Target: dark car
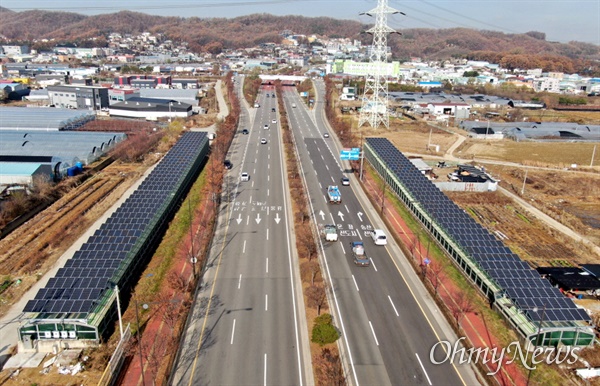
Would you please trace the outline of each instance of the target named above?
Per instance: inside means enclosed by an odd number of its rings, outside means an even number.
[[[249,132],[247,129],[243,129],[242,132],[242,134],[246,135],[250,133]]]
[[[232,168],[232,164],[230,160],[225,160],[224,162],[224,166],[226,169],[230,169]]]
[[[272,112],[276,112],[276,109],[274,108],[272,108]]]

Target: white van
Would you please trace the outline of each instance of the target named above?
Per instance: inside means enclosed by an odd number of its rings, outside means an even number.
[[[373,240],[373,242],[377,245],[386,245],[387,243],[387,238],[383,230],[379,229],[376,229],[371,232],[371,236]]]

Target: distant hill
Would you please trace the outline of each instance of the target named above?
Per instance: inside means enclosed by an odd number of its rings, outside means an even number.
[[[369,26],[350,20],[339,20],[326,17],[276,16],[265,14],[256,14],[228,19],[224,18],[202,18],[163,17],[128,11],[94,16],[88,16],[65,12],[27,11],[16,13],[3,8],[0,14],[0,35],[15,41],[28,41],[45,38],[57,41],[82,44],[88,38],[106,36],[111,32],[118,32],[122,34],[134,34],[143,32],[162,33],[173,41],[187,41],[191,49],[197,52],[205,51],[218,52],[223,49],[248,47],[265,42],[281,42],[280,31],[289,30],[298,34],[353,38],[370,45],[372,39],[370,35],[363,33]],[[391,35],[389,41],[394,57],[402,59],[417,57],[424,59],[469,58],[479,60],[487,60],[499,63],[504,59],[504,65],[522,68],[547,67],[546,69],[573,72],[589,70],[591,65],[596,72],[599,64],[588,61],[600,59],[600,46],[579,42],[560,43],[545,41],[545,34],[533,31],[525,34],[505,34],[500,32],[456,28],[452,29],[401,29],[401,35]],[[556,57],[570,58],[565,61]]]

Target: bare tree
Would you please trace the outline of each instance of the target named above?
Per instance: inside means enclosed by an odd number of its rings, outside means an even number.
[[[335,385],[339,386],[346,385],[346,381],[338,353],[328,348],[323,348],[317,357],[315,363],[315,368],[317,376],[317,383],[324,385]]]
[[[438,289],[439,285],[444,278],[445,277],[445,273],[443,265],[436,261],[432,261],[429,265],[427,271],[427,277],[434,289],[434,292],[437,297],[438,294]]]
[[[320,267],[318,261],[314,260],[308,260],[310,261],[303,262],[300,267],[302,279],[306,282],[310,281],[311,286],[315,284],[315,280],[320,272]]]
[[[456,297],[450,304],[450,309],[455,319],[458,328],[461,319],[466,313],[473,312],[474,308],[473,300],[468,294],[464,292],[460,292]]]
[[[306,288],[305,292],[308,302],[309,306],[317,309],[318,315],[320,315],[321,308],[326,305],[326,293],[325,289],[322,285],[318,284],[316,285],[311,285],[310,287]]]

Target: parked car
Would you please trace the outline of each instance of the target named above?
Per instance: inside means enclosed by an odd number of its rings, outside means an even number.
[[[230,160],[224,160],[224,166],[226,169],[230,169],[232,168],[232,164]]]
[[[264,138],[262,138],[260,142],[262,144],[267,144],[267,140]]]
[[[242,172],[240,176],[240,180],[243,181],[249,181],[249,177],[250,178],[248,173],[246,172]]]

